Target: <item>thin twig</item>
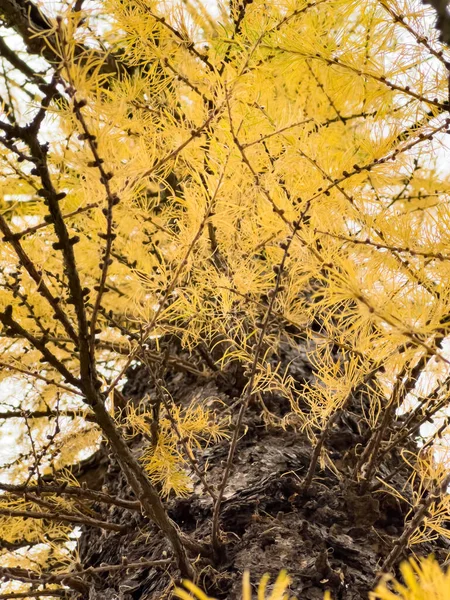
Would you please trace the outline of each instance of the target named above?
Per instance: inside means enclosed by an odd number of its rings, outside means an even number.
[[[97,527],[105,530],[125,533],[128,527],[104,521],[95,519],[85,516],[79,516],[74,514],[62,512],[43,512],[27,510],[17,510],[0,507],[0,515],[3,515],[11,517],[20,517],[41,520],[45,520],[70,523],[75,523],[92,527]]]
[[[385,560],[380,570],[387,573],[396,563],[402,552],[407,546],[412,535],[422,523],[427,515],[429,509],[434,502],[438,502],[447,491],[450,481],[450,475],[447,475],[441,483],[431,492],[427,496],[423,497],[421,502],[410,522],[406,525],[402,534],[395,543],[391,551]]]
[[[63,485],[48,485],[40,483],[39,485],[17,485],[0,483],[0,489],[15,495],[39,494],[52,495],[64,495],[85,498],[97,502],[118,506],[130,510],[140,510],[140,505],[139,501],[127,500],[119,497],[113,496],[103,492],[82,487]]]

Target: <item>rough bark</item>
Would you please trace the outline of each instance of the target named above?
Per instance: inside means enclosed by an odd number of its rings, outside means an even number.
[[[333,597],[343,600],[364,600],[376,580],[377,571],[403,533],[408,506],[381,489],[361,495],[358,490],[339,480],[333,470],[327,467],[318,470],[308,493],[304,494],[300,485],[310,463],[312,448],[306,437],[294,430],[270,426],[263,421],[260,404],[250,406],[245,423],[247,434],[240,440],[235,463],[226,493],[221,516],[221,526],[227,551],[218,563],[202,558],[196,563],[197,572],[202,574],[200,584],[213,598],[239,599],[243,569],[249,569],[255,583],[266,571],[275,576],[282,568],[287,569],[293,580],[290,593],[304,600],[320,600],[325,589],[330,589]],[[127,534],[118,534],[85,528],[80,538],[78,548],[83,567],[96,567],[103,563],[120,563],[123,556],[131,562],[141,558],[157,561],[170,555],[170,547],[161,534],[141,515],[116,506],[98,507],[100,513],[115,523],[130,525]],[[141,567],[102,575],[91,579],[90,600],[108,598],[121,600],[160,599],[176,575],[176,568]],[[169,500],[169,513],[183,531],[201,541],[210,542],[213,501],[203,493],[200,481],[194,477],[194,494],[186,498]],[[361,435],[354,426],[359,403],[356,399],[351,411],[353,419],[343,417],[337,420],[325,444],[329,457],[344,471],[354,466],[355,458],[349,450],[358,442],[364,443],[364,424],[360,420]],[[228,406],[234,401],[217,382],[206,383],[186,374],[169,374],[169,389],[176,402],[183,403],[215,397],[221,398]],[[208,482],[214,486],[220,482],[228,450],[228,441],[200,451],[197,457],[201,466],[209,461]],[[133,497],[115,461],[109,457],[101,484],[110,494],[129,498]],[[129,402],[137,402],[152,390],[144,368],[129,369],[125,393]],[[304,353],[300,352],[291,365],[291,371],[300,386],[312,373]],[[433,553],[439,558],[446,556],[450,543],[443,538],[434,543],[414,547],[417,555]],[[265,397],[266,406],[279,417],[289,409],[283,399],[273,395]],[[396,490],[402,490],[409,475],[406,464],[390,483]],[[394,453],[382,464],[381,477],[400,464],[398,455]],[[136,438],[129,447],[138,456],[147,442]],[[294,354],[279,357],[287,362]]]

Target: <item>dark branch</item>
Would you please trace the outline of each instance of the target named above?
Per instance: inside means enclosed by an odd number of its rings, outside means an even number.
[[[0,17],[4,20],[6,27],[14,30],[22,39],[29,53],[44,57],[51,64],[60,64],[60,57],[53,51],[56,46],[52,23],[42,10],[29,0],[0,0]],[[85,64],[94,59],[100,64],[99,72],[103,74],[118,74],[127,72],[127,68],[113,53],[106,53],[77,44],[74,52],[75,60],[81,64]],[[46,35],[49,43],[46,42]]]

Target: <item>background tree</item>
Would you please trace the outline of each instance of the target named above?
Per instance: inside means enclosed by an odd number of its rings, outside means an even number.
[[[447,445],[449,368],[449,179],[445,138],[450,129],[448,86],[449,56],[432,25],[432,11],[412,2],[329,0],[248,1],[207,6],[195,1],[108,0],[48,3],[0,0],[2,69],[0,263],[2,400],[1,597],[154,598],[170,594],[178,574],[193,579],[215,597],[240,597],[241,571],[248,567],[254,577],[286,567],[292,578],[291,591],[302,598],[321,598],[326,589],[339,598],[365,598],[382,571],[394,570],[405,555],[434,553],[441,564],[447,560],[449,510]]]

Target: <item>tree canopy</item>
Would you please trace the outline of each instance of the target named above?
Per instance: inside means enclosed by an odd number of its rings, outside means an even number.
[[[298,495],[306,498],[324,470],[363,496],[381,489],[409,506],[401,531],[379,558],[379,570],[394,570],[407,550],[446,536],[449,509],[448,443],[450,286],[449,53],[433,26],[434,10],[411,0],[249,0],[217,4],[198,1],[121,0],[46,2],[0,0],[0,103],[0,204],[1,442],[5,448],[0,469],[1,597],[86,595],[85,568],[77,560],[75,527],[91,527],[122,534],[124,526],[98,517],[90,501],[142,512],[169,540],[174,558],[161,557],[160,566],[174,561],[183,577],[196,579],[195,557],[212,557],[213,566],[223,563],[227,545],[221,525],[221,513],[249,409],[257,408],[266,425],[307,439],[311,451],[307,467],[298,473]],[[81,486],[72,469],[105,443],[130,485],[127,499]],[[194,489],[212,502],[209,537],[200,539],[169,517],[165,503],[175,496],[189,496]],[[179,372],[225,393],[181,403],[174,401],[166,379]],[[130,366],[145,366],[153,392],[140,403],[129,402],[122,388]],[[339,460],[327,448],[328,439],[341,421],[352,422],[356,437]],[[207,463],[198,459],[206,445],[226,448],[219,484],[209,483]],[[299,356],[310,366],[310,376],[300,380],[291,366]],[[406,468],[407,486],[399,490],[395,477]],[[131,444],[142,439],[138,453]]]

